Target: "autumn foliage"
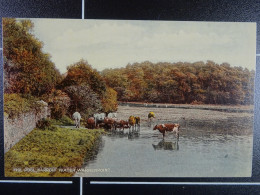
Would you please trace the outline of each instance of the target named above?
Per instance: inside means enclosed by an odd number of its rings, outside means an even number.
[[[9,18],[5,18],[3,21],[3,42],[4,48],[3,52],[4,56],[4,88],[5,94],[21,94],[22,98],[25,98],[29,96],[38,98],[48,102],[51,112],[52,117],[58,119],[62,118],[65,114],[70,115],[77,110],[80,111],[82,115],[87,117],[92,114],[99,111],[109,112],[117,109],[116,91],[108,87],[104,80],[98,71],[92,68],[87,61],[81,60],[67,67],[67,73],[62,76],[56,68],[54,63],[50,59],[50,55],[42,51],[43,43],[36,38],[33,34],[33,23],[29,20],[18,20]],[[19,104],[21,100],[17,98],[18,104]]]
[[[117,96],[116,91],[108,87],[105,81],[98,71],[92,68],[93,67],[87,63],[89,62],[82,60],[67,67],[67,72],[64,79],[62,81],[58,86],[58,87],[66,92],[70,96],[71,100],[70,113],[77,110],[81,113],[87,117],[95,113],[100,111],[105,112],[109,112],[116,111],[117,107]]]
[[[29,20],[19,20],[8,18],[3,19],[3,43],[4,73],[4,88],[5,94],[11,94],[4,97],[12,97],[16,94],[21,98],[16,98],[21,103],[30,97],[41,99],[49,103],[53,117],[58,119],[66,115],[71,116],[77,109],[83,116],[88,117],[97,112],[112,112],[117,110],[117,101],[131,101],[180,104],[231,104],[246,105],[253,104],[254,78],[255,72],[241,67],[232,67],[227,63],[217,64],[212,61],[190,63],[186,62],[170,63],[164,62],[154,63],[147,61],[140,63],[127,64],[124,68],[106,69],[100,72],[95,69],[85,60],[80,60],[68,66],[65,74],[61,75],[50,58],[49,54],[43,52],[43,43],[36,38],[33,34],[33,23]],[[6,98],[5,104],[14,107],[19,104],[14,103],[12,98],[10,100],[9,105]]]
[[[191,63],[157,63],[155,64],[147,61],[140,63],[128,64],[125,68],[115,69],[106,69],[101,73],[109,86],[117,91],[119,101],[137,101],[148,102],[184,104],[239,104],[244,105],[253,104],[254,78],[255,72],[241,67],[231,67],[229,64],[225,63],[219,65],[211,61]]]
[[[61,77],[59,72],[56,68],[54,64],[50,59],[50,55],[45,53],[42,51],[43,43],[38,40],[31,32],[33,28],[33,24],[30,20],[26,20],[16,21],[16,19],[5,18],[3,21],[3,41],[4,69],[5,79],[10,82],[5,82],[5,89],[4,89],[6,93],[13,93],[30,94],[34,96],[40,96],[44,94],[49,93],[55,86]]]
[[[101,96],[105,93],[106,89],[106,83],[98,72],[97,70],[93,69],[91,65],[89,65],[87,61],[81,60],[80,61],[73,64],[67,67],[67,71],[66,76],[60,84],[61,88],[64,88],[68,86],[75,85],[82,85],[89,86],[94,92],[100,96]]]

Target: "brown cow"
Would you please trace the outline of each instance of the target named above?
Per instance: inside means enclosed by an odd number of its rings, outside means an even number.
[[[161,125],[157,125],[152,129],[155,130],[159,130],[159,132],[163,134],[163,139],[165,135],[166,130],[167,131],[171,132],[172,131],[176,133],[176,136],[178,140],[179,138],[179,131],[180,125],[178,124],[159,124]]]
[[[128,120],[129,126],[130,126],[129,129],[132,127],[132,131],[134,129],[136,122],[136,120],[134,116],[130,116]]]
[[[121,120],[119,121],[114,122],[116,123],[115,129],[116,127],[117,129],[117,127],[121,129],[119,130],[123,129],[124,131],[124,128],[130,128],[127,121]]]
[[[104,127],[107,129],[111,129],[115,128],[115,119],[107,117],[105,117],[104,120]]]
[[[155,118],[155,116],[154,112],[149,112],[148,117],[148,127],[151,127],[153,122]]]
[[[136,122],[135,125],[136,127],[140,128],[140,121],[141,123],[140,119],[141,121],[140,117],[135,117]]]
[[[93,129],[95,128],[95,118],[94,117],[90,117],[89,119],[88,117],[87,124],[88,128]]]

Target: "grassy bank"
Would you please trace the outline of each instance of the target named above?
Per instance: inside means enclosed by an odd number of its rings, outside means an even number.
[[[32,131],[13,147],[5,154],[5,176],[10,177],[65,177],[74,175],[74,170],[81,167],[87,152],[92,150],[95,142],[104,131],[100,129],[94,130],[53,127],[51,130],[45,130],[35,129]]]

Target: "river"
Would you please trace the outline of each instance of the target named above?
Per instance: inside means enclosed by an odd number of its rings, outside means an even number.
[[[197,110],[199,116],[204,114],[200,112],[207,112],[213,114],[211,118],[216,117],[216,113],[221,116],[212,120],[205,118],[198,119],[190,118],[183,119],[183,116],[173,119],[181,124],[179,141],[172,132],[167,133],[164,140],[161,133],[157,130],[153,131],[152,127],[148,127],[147,122],[143,121],[139,130],[133,132],[128,130],[109,132],[100,139],[94,152],[86,161],[81,170],[74,175],[77,177],[251,177],[252,159],[253,134],[252,130],[253,126],[253,117],[249,115],[244,116],[239,113],[230,117],[223,117],[226,113],[215,111],[203,111]],[[173,121],[163,121],[162,118],[153,123],[165,123]],[[175,115],[183,111],[180,110],[174,110]],[[154,113],[159,113],[157,109]],[[189,110],[184,111],[189,113]],[[128,109],[120,108],[124,110]]]

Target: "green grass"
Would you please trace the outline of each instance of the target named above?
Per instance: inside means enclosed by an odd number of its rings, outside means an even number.
[[[74,126],[75,124],[75,123],[72,119],[65,115],[66,116],[64,116],[60,119],[55,120],[57,119],[51,119],[51,123],[55,125],[70,126]]]
[[[48,130],[35,129],[22,139],[5,154],[5,177],[62,177],[73,176],[74,173],[60,171],[61,168],[80,168],[88,151],[91,151],[93,147],[95,142],[100,136],[104,131],[100,129],[91,130],[81,129],[75,129],[55,127]],[[57,170],[53,172],[46,172],[38,169],[41,168],[57,168]],[[27,173],[27,168],[32,168],[37,172],[32,172],[30,169]],[[20,169],[22,172],[16,170]],[[17,168],[15,171],[14,168]]]

